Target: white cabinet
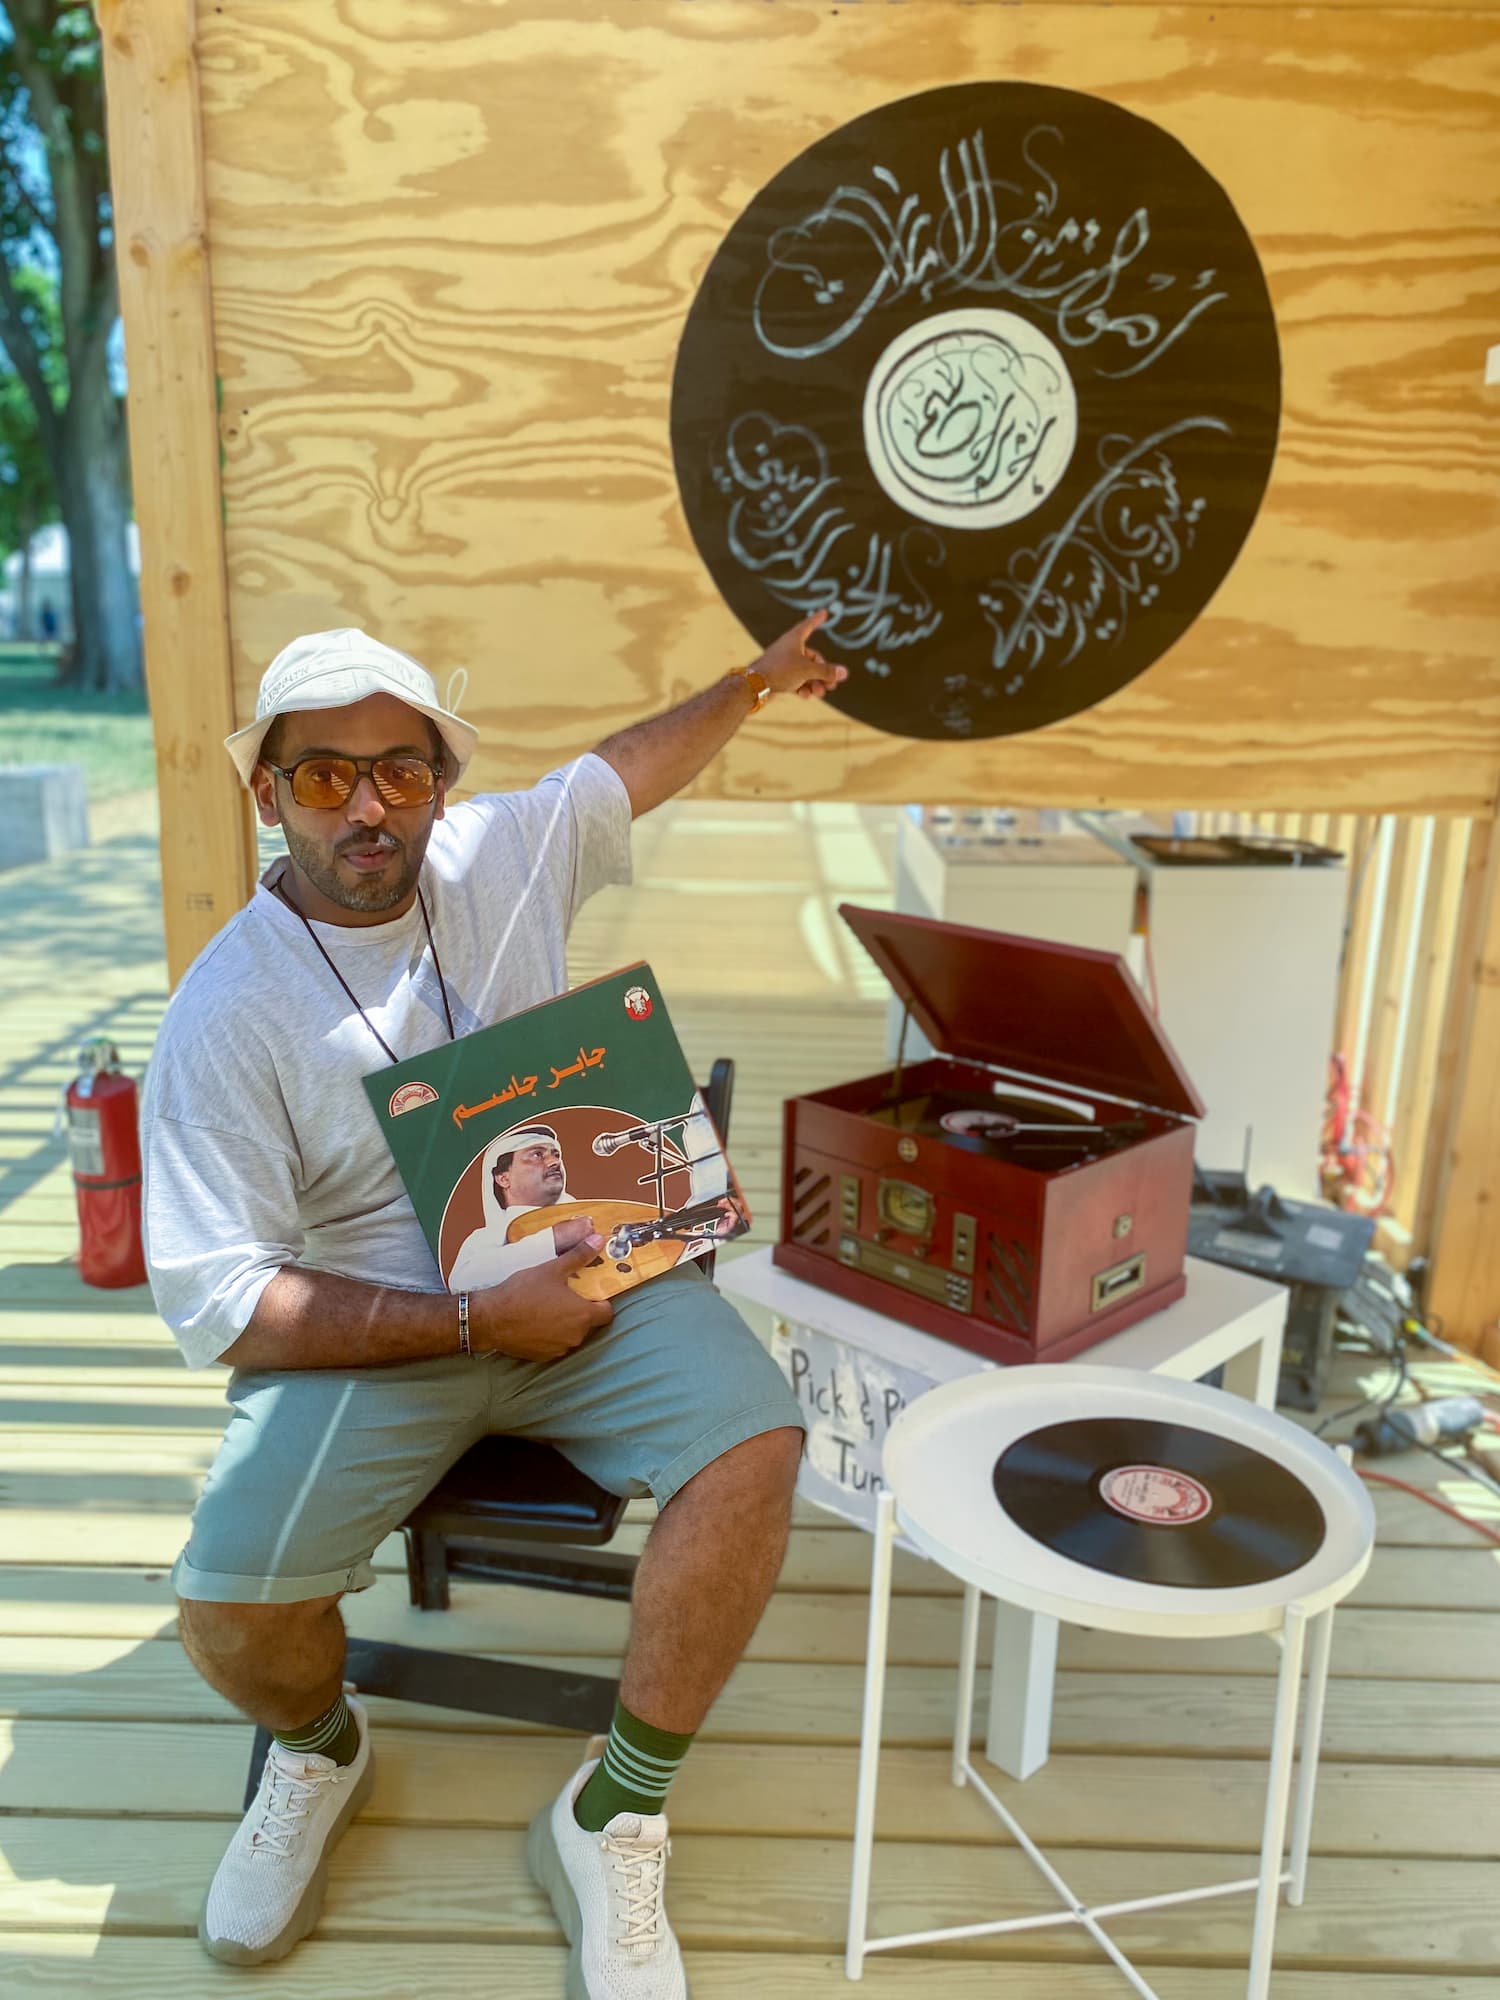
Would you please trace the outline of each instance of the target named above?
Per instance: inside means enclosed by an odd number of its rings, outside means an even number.
[[[1317,1198],[1320,1133],[1333,1032],[1347,885],[1345,867],[1185,866],[1156,863],[1141,852],[1137,866],[1063,814],[984,814],[977,825],[912,809],[901,820],[897,848],[896,905],[901,911],[1122,954],[1149,993],[1142,938],[1133,935],[1137,880],[1144,884],[1162,1026],[1207,1107],[1195,1155],[1206,1168],[1239,1167],[1249,1135],[1251,1178],[1296,1199]],[[906,1059],[918,1059],[931,1051],[914,1024],[906,1033]],[[894,1057],[902,1009],[892,1000],[887,1044]]]
[[[1293,869],[1282,867],[1160,867],[1149,869],[1150,930],[1163,1026],[1209,1110],[1201,1123],[1195,1157],[1205,1168],[1239,1167],[1249,1133],[1252,1184],[1270,1183],[1289,1198],[1316,1199],[1322,1117],[1333,1038],[1347,878],[1343,865]]]

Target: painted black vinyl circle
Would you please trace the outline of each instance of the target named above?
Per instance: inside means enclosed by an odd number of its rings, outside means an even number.
[[[832,612],[817,644],[851,674],[833,700],[859,719],[896,735],[942,741],[1029,731],[1091,707],[1144,672],[1190,627],[1231,568],[1255,519],[1271,473],[1280,414],[1280,358],[1272,303],[1254,246],[1227,193],[1180,141],[1150,121],[1096,96],[1026,83],[982,82],[934,90],[886,104],[827,134],[786,166],[749,204],[715,252],[688,314],[674,370],[670,429],[678,485],[695,543],[724,598],[761,645],[814,609]]]

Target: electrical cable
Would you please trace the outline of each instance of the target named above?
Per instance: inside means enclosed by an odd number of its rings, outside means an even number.
[[[1404,1345],[1398,1345],[1394,1353],[1371,1344],[1363,1350],[1386,1359],[1395,1369],[1395,1382],[1348,1408],[1339,1410],[1314,1427],[1313,1435],[1323,1437],[1333,1425],[1368,1410],[1375,1409],[1381,1419],[1401,1394],[1408,1382],[1408,1360]],[[1346,1348],[1342,1351],[1357,1351]]]
[[[1472,1455],[1466,1451],[1461,1458],[1451,1457],[1437,1446],[1413,1439],[1417,1446],[1453,1471],[1471,1479],[1500,1496],[1500,1482],[1495,1479],[1473,1459]]]
[[[1409,1329],[1415,1336],[1450,1360],[1480,1375],[1493,1385],[1489,1393],[1500,1394],[1500,1371],[1493,1368],[1479,1356],[1450,1343],[1423,1321],[1413,1316],[1408,1323]]]
[[[1398,1489],[1442,1512],[1500,1546],[1500,1532],[1456,1509],[1440,1498],[1392,1475],[1358,1468],[1359,1477],[1368,1482],[1380,1484]]]

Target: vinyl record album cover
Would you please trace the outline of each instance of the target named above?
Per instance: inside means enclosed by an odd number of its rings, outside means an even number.
[[[651,968],[637,963],[455,1042],[365,1076],[364,1084],[443,1278],[452,1291],[476,1291],[576,1246],[592,1228],[606,1240],[596,1260],[569,1281],[588,1298],[610,1297],[748,1230],[750,1214],[703,1098],[690,1073]]]

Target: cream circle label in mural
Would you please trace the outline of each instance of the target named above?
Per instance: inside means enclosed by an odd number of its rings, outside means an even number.
[[[818,647],[850,669],[833,705],[896,736],[952,740],[1028,731],[1094,706],[1144,672],[1190,629],[1230,571],[1253,525],[1271,473],[1280,415],[1280,355],[1270,297],[1254,245],[1223,186],[1163,127],[1096,96],[1025,83],[974,83],[926,92],[881,106],[819,137],[753,198],[714,252],[687,315],[672,382],[671,437],[679,488],[694,541],[725,600],[762,645],[808,613],[827,612]]]
[[[942,526],[975,531],[1022,521],[1050,496],[1067,470],[1077,436],[1077,403],[1064,358],[1044,332],[1012,313],[982,306],[934,314],[897,332],[870,373],[863,406],[864,444],[871,471],[887,497],[910,514]]]

